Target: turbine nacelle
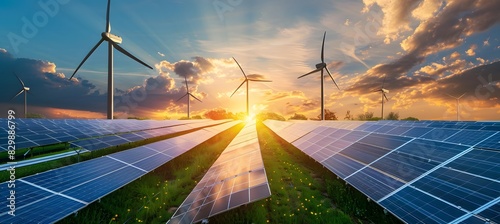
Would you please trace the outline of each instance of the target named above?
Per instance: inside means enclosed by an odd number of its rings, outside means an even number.
[[[389,90],[382,88],[380,91],[384,93],[389,93]]]
[[[28,87],[23,87],[24,89],[24,91],[29,91],[31,89]]]
[[[323,62],[315,65],[317,69],[321,69],[326,67],[326,63]]]
[[[120,44],[122,43],[122,39],[121,37],[108,32],[105,32],[101,33],[102,38],[107,39],[105,40],[111,41],[115,43]]]

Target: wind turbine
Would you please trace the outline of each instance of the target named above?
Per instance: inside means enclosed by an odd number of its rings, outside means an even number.
[[[460,101],[459,103],[460,99],[467,93],[463,93],[461,96],[457,97],[453,96],[449,94],[445,94],[451,97],[456,99],[456,109],[457,115],[456,113],[457,121],[459,121],[459,105]]]
[[[200,100],[192,94],[190,93],[187,80],[186,76],[183,78],[185,78],[186,88],[187,93],[178,99],[176,102],[180,100],[186,96],[188,96],[187,105],[187,116],[189,120],[190,117],[190,96],[192,97],[200,102],[203,102]]]
[[[109,119],[113,119],[114,110],[113,105],[114,90],[113,75],[113,48],[115,48],[119,51],[132,59],[149,68],[154,69],[128,52],[120,46],[118,45],[122,43],[122,38],[119,36],[110,33],[111,29],[110,24],[110,0],[108,0],[107,8],[106,21],[106,25],[105,32],[101,32],[101,38],[97,44],[93,47],[76,69],[70,78],[70,81],[80,68],[90,56],[104,41],[108,41],[108,92],[107,107],[108,105],[107,118]]]
[[[387,102],[388,100],[388,99],[386,95],[386,93],[389,93],[389,90],[385,89],[384,88],[384,87],[386,76],[385,76],[383,81],[381,89],[379,89],[373,92],[380,92],[382,96],[380,97],[382,97],[381,102],[382,105],[381,120],[385,119],[384,118],[384,98],[385,98]]]
[[[24,115],[26,119],[27,117],[27,94],[30,89],[29,87],[25,86],[24,82],[18,77],[16,73],[14,73],[17,78],[21,84],[22,86],[22,88],[19,93],[18,93],[13,97],[10,99],[12,100],[24,92],[24,110]]]
[[[324,107],[324,79],[323,70],[326,70],[328,74],[331,78],[336,87],[340,90],[340,89],[335,81],[327,67],[327,65],[324,61],[324,45],[326,34],[326,30],[323,37],[323,39],[321,51],[321,63],[316,64],[316,69],[308,73],[298,77],[298,79],[320,71],[321,73],[321,120],[325,120]]]
[[[248,117],[249,115],[249,84],[247,84],[251,81],[258,82],[273,82],[270,80],[252,79],[247,76],[242,68],[235,58],[233,56],[233,60],[235,61],[242,72],[245,78],[245,79],[231,95],[230,97],[232,97],[239,89],[242,85],[246,83],[246,113]]]

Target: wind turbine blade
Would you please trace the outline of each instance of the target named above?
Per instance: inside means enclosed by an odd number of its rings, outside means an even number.
[[[322,44],[321,55],[321,60],[324,64],[324,45],[326,36],[326,32],[325,30]]]
[[[239,89],[240,88],[242,87],[240,86],[244,86],[242,85],[246,83],[245,82],[249,81],[247,80],[243,81],[240,85],[239,87],[238,85],[238,88],[233,92],[230,97],[232,97]]]
[[[458,99],[462,98],[466,93],[464,93],[459,97],[458,98]]]
[[[248,79],[249,81],[258,82],[272,82],[272,80],[267,80],[253,79]]]
[[[248,79],[244,71],[240,65],[234,57],[233,58],[233,59],[237,64],[240,69],[245,77],[245,79]]]
[[[447,93],[444,93],[450,97],[457,99],[457,98]]]
[[[384,98],[385,96],[386,101],[389,101],[385,93],[383,93]]]
[[[152,67],[145,63],[128,52],[116,43],[115,42],[111,42],[114,47],[119,51],[132,59],[147,67],[151,69],[153,69]]]
[[[101,39],[90,51],[85,57],[82,61],[78,66],[72,75],[69,79],[70,80],[72,79],[75,74],[76,74],[79,69],[86,61],[90,56],[99,46],[104,40],[104,38],[101,38]]]
[[[22,90],[13,97],[10,99],[12,100],[24,92],[24,89]]]
[[[108,0],[107,8],[106,19],[106,32],[108,32],[109,33],[111,29],[110,28],[110,1],[112,0]]]
[[[308,75],[312,74],[321,70],[322,69],[318,69],[314,70],[308,73],[298,77],[298,79],[299,79]]]
[[[20,82],[24,89],[25,85],[24,82],[20,79],[18,75],[14,72],[15,75]]]
[[[190,97],[191,95],[192,97],[200,102],[203,102],[195,96],[193,94],[189,93]]]
[[[182,99],[190,93],[187,93],[185,94],[175,101],[177,102]]]
[[[340,89],[337,84],[333,78],[333,77],[327,67],[325,67],[326,70],[332,80],[338,89],[339,91]]]
[[[185,77],[186,90],[189,94],[189,89],[186,76]]]

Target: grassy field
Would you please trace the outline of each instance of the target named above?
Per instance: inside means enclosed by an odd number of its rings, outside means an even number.
[[[264,125],[258,124],[258,133],[264,162],[272,193],[271,197],[232,210],[210,218],[210,223],[401,223],[390,214],[386,215],[376,203],[367,201],[365,196],[342,181],[337,179],[335,175],[269,130]],[[238,126],[217,136],[164,165],[156,170],[107,196],[78,212],[77,216],[71,215],[59,223],[165,223],[171,216],[195,186],[223,150],[242,127]]]

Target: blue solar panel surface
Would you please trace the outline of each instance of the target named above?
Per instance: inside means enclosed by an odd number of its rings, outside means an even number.
[[[309,131],[301,136],[288,136],[286,140],[320,163],[403,221],[409,223],[450,223],[468,222],[475,223],[493,221],[498,223],[500,194],[500,132],[498,132],[499,122],[388,121],[358,123],[350,129],[342,129],[344,122],[326,122],[301,122],[301,126],[309,125]],[[293,132],[295,124],[291,122],[265,121],[266,125],[281,137],[282,132],[273,128],[277,124],[287,127],[287,132]],[[342,130],[341,135],[334,135]],[[336,144],[341,139],[343,144]],[[311,128],[314,124],[317,128]]]
[[[2,223],[53,223],[75,212],[91,203],[164,164],[176,157],[171,155],[179,155],[214,136],[222,131],[235,125],[240,122],[229,122],[221,125],[217,128],[202,129],[188,134],[154,143],[150,145],[146,145],[71,165],[22,178],[16,180],[16,216],[10,216],[6,212],[0,213],[0,219]],[[1,192],[8,192],[7,182],[0,185]],[[0,205],[6,209],[8,200],[1,200]]]

